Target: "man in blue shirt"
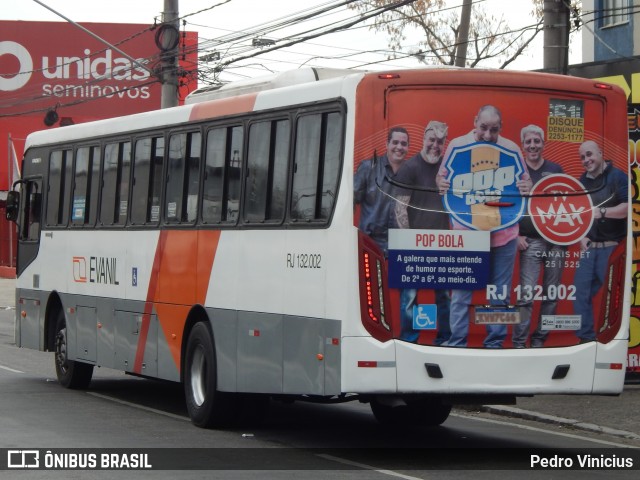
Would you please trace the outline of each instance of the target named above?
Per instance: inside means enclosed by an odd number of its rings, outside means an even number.
[[[442,198],[438,192],[436,177],[441,167],[448,127],[445,123],[438,121],[429,121],[424,132],[422,149],[402,166],[394,180],[401,183],[422,188],[413,190],[398,188],[395,196],[397,200],[395,207],[396,220],[399,228],[438,230],[449,230],[449,214],[443,209]],[[401,332],[399,339],[416,343],[419,338],[420,331],[413,329],[414,308],[417,304],[418,289],[406,288],[401,290]],[[437,313],[437,334],[434,344],[439,345],[448,340],[451,334],[449,326],[449,310],[450,300],[448,290],[434,290]]]
[[[593,141],[587,140],[579,148],[579,155],[585,171],[579,179],[591,196],[594,209],[594,222],[588,233],[580,242],[580,248],[583,253],[575,273],[574,284],[576,288],[576,299],[574,303],[574,311],[581,316],[581,327],[576,333],[582,343],[596,340],[592,300],[604,283],[609,257],[620,241],[627,237],[626,220],[628,213],[628,177],[624,172],[614,167],[609,161],[605,161],[600,147]]]
[[[386,146],[386,154],[376,159],[370,159],[361,162],[354,176],[354,204],[360,205],[360,214],[359,229],[373,239],[383,251],[386,257],[388,246],[388,229],[396,226],[394,212],[394,202],[392,196],[393,186],[386,180],[386,176],[393,179],[405,160],[409,145],[409,133],[402,127],[397,126],[389,129]]]

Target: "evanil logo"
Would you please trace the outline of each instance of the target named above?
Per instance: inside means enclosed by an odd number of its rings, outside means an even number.
[[[0,91],[13,91],[22,88],[30,80],[33,70],[33,61],[31,55],[25,47],[13,41],[0,41],[0,57],[4,55],[11,55],[17,58],[19,62],[19,69],[17,74],[11,77],[6,77],[0,74]]]

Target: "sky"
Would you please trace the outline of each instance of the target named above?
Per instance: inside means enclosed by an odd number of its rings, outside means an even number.
[[[366,25],[351,28],[343,32],[330,34],[233,64],[233,68],[226,68],[220,76],[221,80],[228,81],[299,68],[304,65],[346,68],[363,68],[371,70],[420,67],[420,63],[413,57],[406,57],[401,60],[387,61],[388,50],[386,34],[369,30]],[[256,50],[250,48],[250,39],[220,45],[220,40],[238,32],[254,31],[259,27],[278,22],[333,3],[336,0],[178,0],[180,17],[186,16],[186,30],[198,32],[201,48],[211,52],[220,50],[224,58],[234,58]],[[115,22],[152,24],[155,18],[159,19],[165,0],[111,0],[102,2],[82,0],[38,0],[57,12],[76,22]],[[480,0],[495,18],[504,16],[514,30],[536,23],[528,13],[532,8],[532,0]],[[0,13],[0,20],[63,21],[65,20],[33,0],[4,1]],[[314,21],[310,21],[257,38],[279,40],[288,35],[300,36],[306,30],[317,26],[337,25],[346,18],[353,18],[355,13],[343,7]],[[522,56],[508,68],[526,70],[542,68],[542,33]],[[580,63],[579,39],[573,39],[570,63]],[[417,33],[407,32],[407,44],[415,43]],[[448,0],[448,7],[461,6],[462,0]]]

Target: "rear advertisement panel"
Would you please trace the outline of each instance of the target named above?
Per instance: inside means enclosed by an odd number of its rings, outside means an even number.
[[[623,270],[628,200],[628,169],[626,144],[604,135],[607,106],[599,96],[511,88],[438,86],[390,88],[386,91],[386,126],[371,135],[367,119],[356,131],[354,186],[356,225],[376,242],[386,258],[393,316],[393,337],[409,342],[450,347],[501,348],[528,348],[563,346],[594,341],[609,324],[620,320],[613,312],[612,279]]]

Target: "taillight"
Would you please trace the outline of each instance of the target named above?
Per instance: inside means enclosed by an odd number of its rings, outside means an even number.
[[[612,90],[613,88],[611,84],[597,82],[597,83],[594,84],[594,87],[600,89]]]
[[[621,242],[619,246],[614,250],[610,256],[603,287],[604,289],[600,309],[600,316],[602,323],[597,334],[597,340],[601,343],[608,343],[613,339],[619,330],[621,324],[624,289],[620,287],[626,284],[625,272],[626,258],[625,242]]]
[[[390,304],[387,286],[387,270],[383,253],[376,243],[367,236],[359,232],[359,268],[361,315],[363,324],[369,333],[378,340],[386,341],[392,338],[390,323],[385,311],[386,306]]]

